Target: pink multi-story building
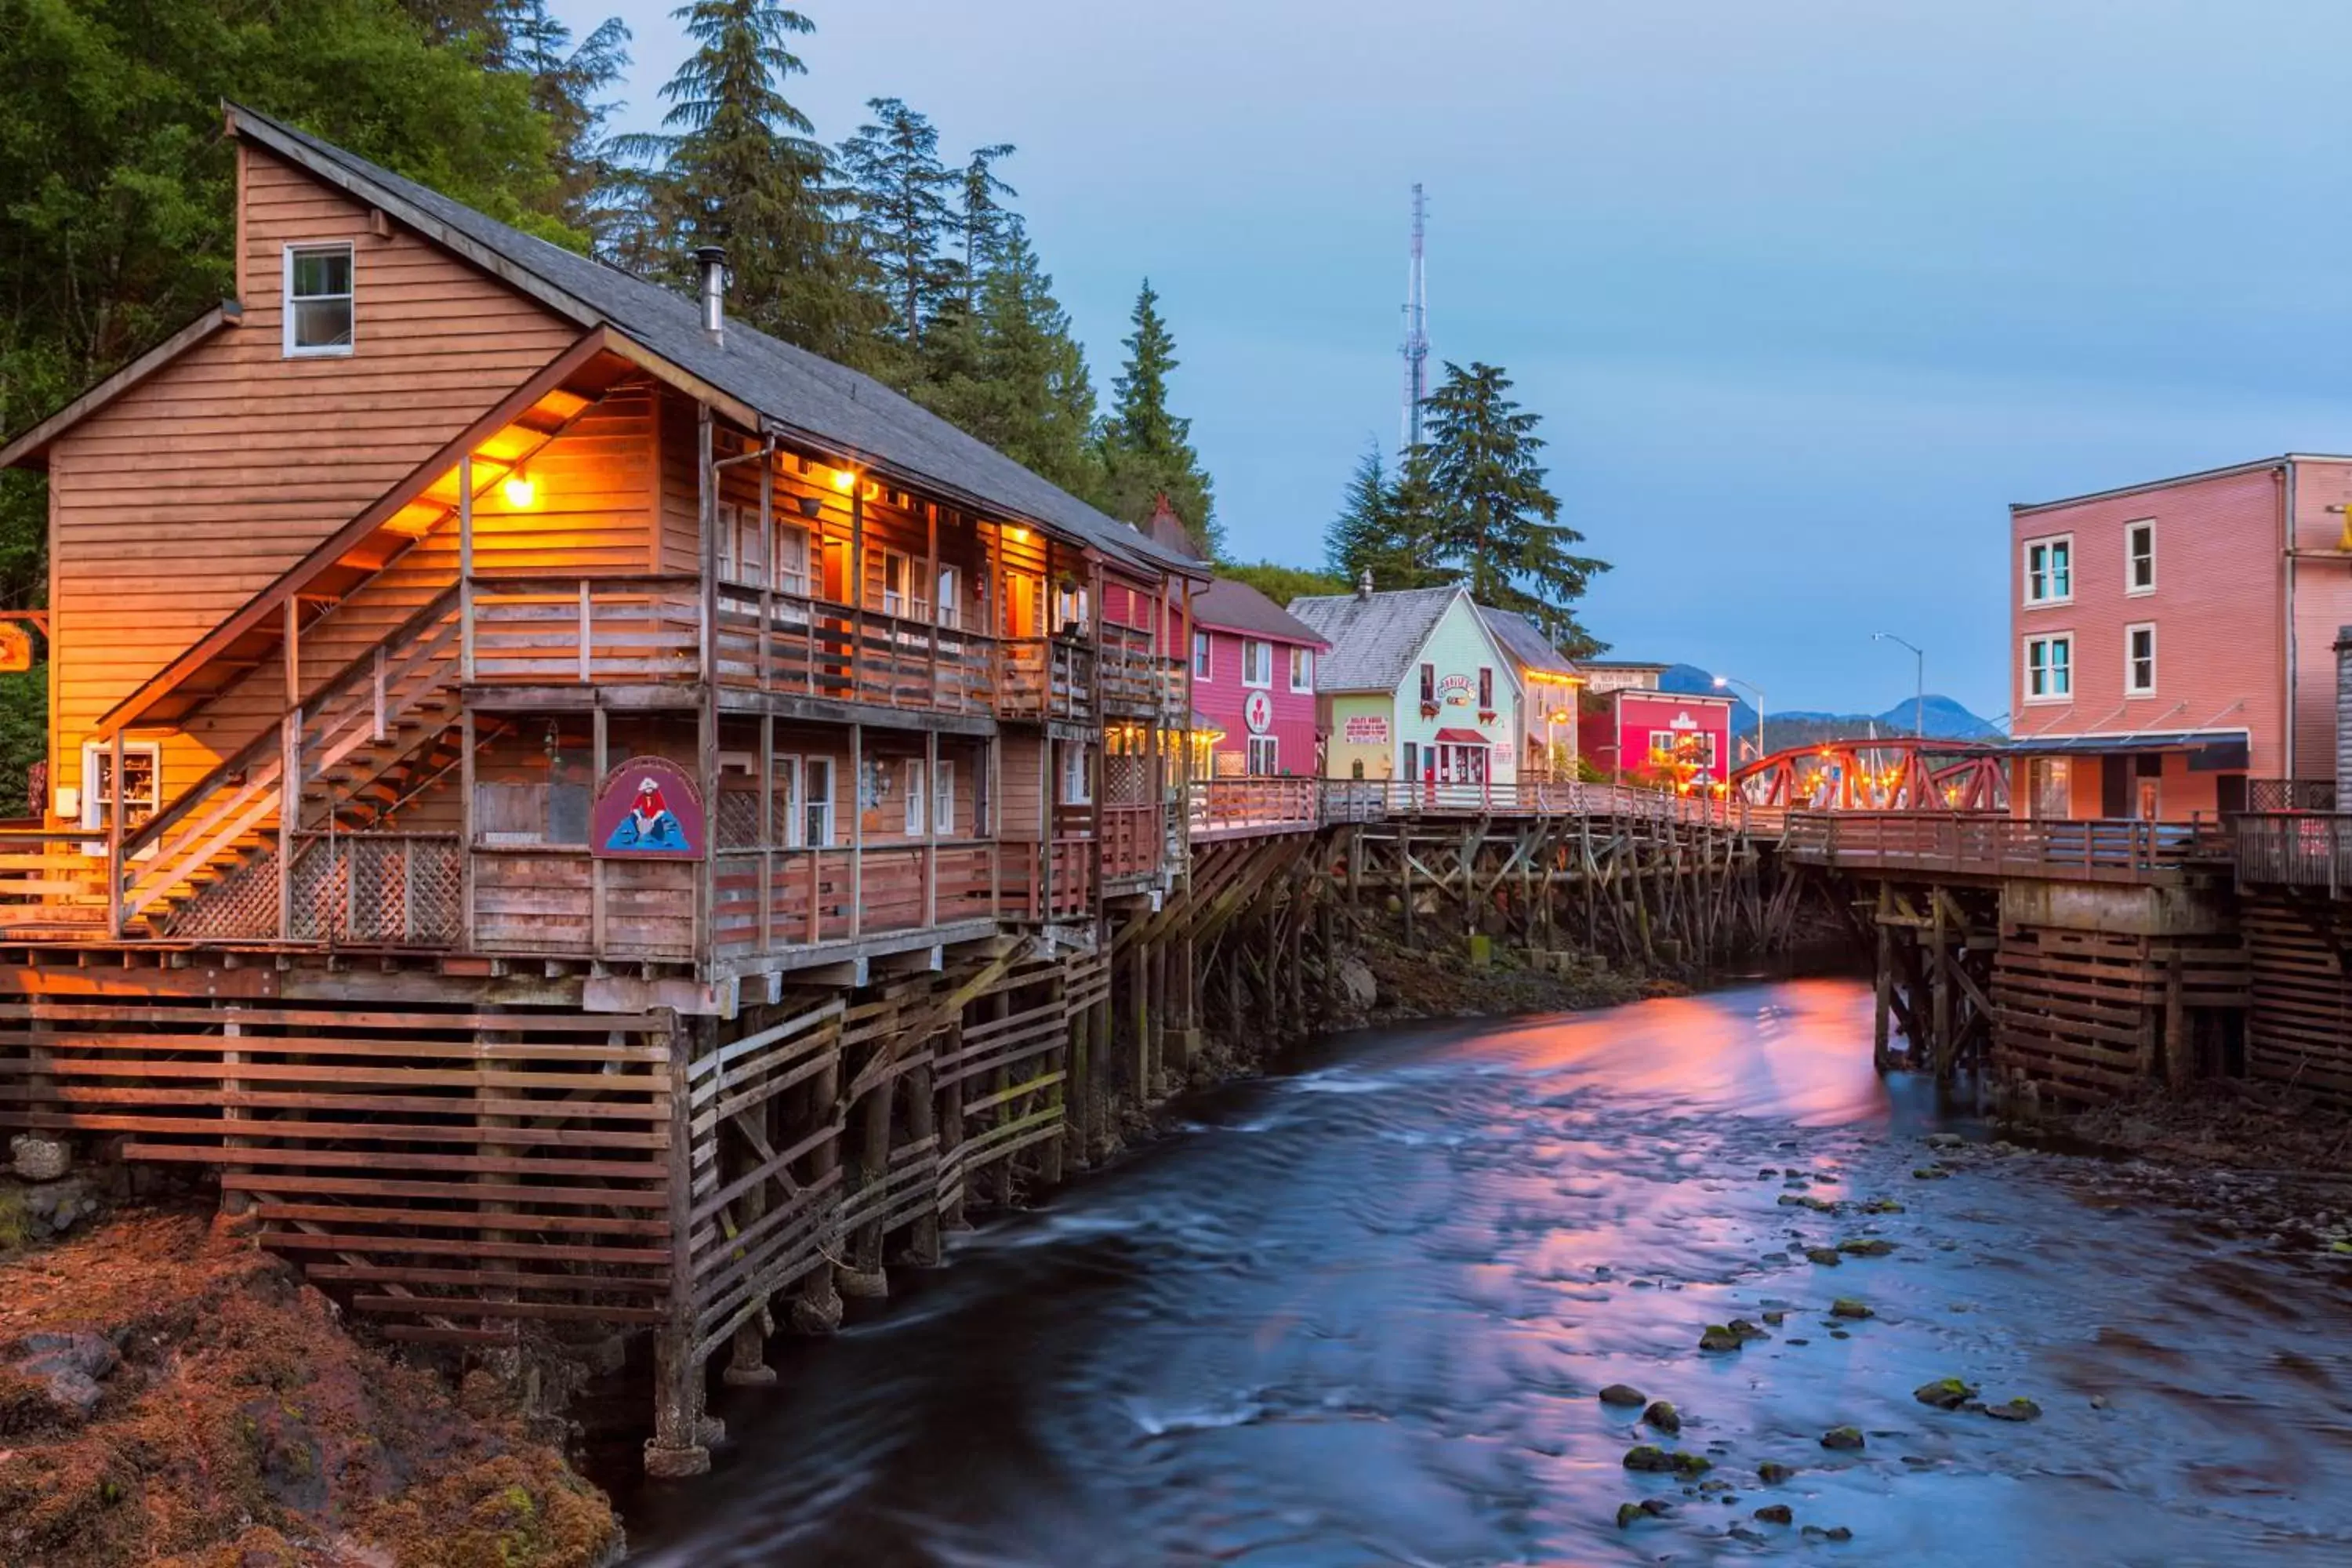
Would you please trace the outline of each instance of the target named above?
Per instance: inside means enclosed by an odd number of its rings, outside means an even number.
[[[1217,733],[1211,744],[1215,776],[1316,775],[1318,764],[1316,680],[1318,658],[1328,645],[1314,630],[1245,583],[1220,577],[1192,595],[1192,694],[1196,731],[1203,721]]]
[[[2013,811],[2040,817],[2180,819],[2245,809],[2249,803],[2278,806],[2335,777],[2335,641],[2352,618],[2352,458],[2291,455],[2011,510]]]

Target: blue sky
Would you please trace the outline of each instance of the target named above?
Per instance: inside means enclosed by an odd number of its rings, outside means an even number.
[[[2352,8],[2298,0],[1979,0],[1967,7],[1890,0],[1193,0],[1176,7],[1095,0],[801,0],[817,26],[791,93],[830,142],[855,130],[867,97],[898,95],[935,120],[950,152],[1001,140],[1021,147],[1006,170],[1106,392],[1139,278],[1160,289],[1184,360],[1175,382],[1238,552],[1307,564],[1366,441],[1395,444],[1409,185],[1429,187],[1431,331],[1438,358],[1501,363],[1545,423],[1554,491],[1612,572],[1588,596],[1585,619],[1624,657],[1688,660],[1762,684],[1773,707],[1883,710],[1911,691],[1911,657],[1869,637],[1883,626],[1927,646],[1928,683],[1990,717],[2007,707],[2006,506],[2293,449],[2352,448],[2346,274],[2352,262]],[[662,0],[555,0],[576,29],[617,12],[636,34],[625,124],[649,125],[684,46]]]

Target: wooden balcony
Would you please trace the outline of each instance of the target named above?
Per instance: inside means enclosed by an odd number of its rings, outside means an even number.
[[[713,955],[719,958],[767,957],[800,947],[854,942],[863,937],[933,929],[998,918],[1004,902],[1004,867],[998,845],[968,842],[843,848],[720,851],[714,859],[711,911]]]
[[[2223,847],[2215,825],[2119,819],[2035,821],[1996,814],[1848,813],[1790,813],[1783,849],[1792,860],[1837,868],[1900,871],[1961,877],[2026,877],[2064,880],[2147,884],[2179,880],[2190,862],[2210,857]]]
[[[2331,811],[2264,812],[2236,816],[2231,831],[2238,880],[2242,888],[2273,887],[2323,892],[2331,897],[2352,896],[2352,815]]]
[[[1165,864],[1166,835],[1163,808],[1156,804],[1105,805],[1099,811],[1102,874],[1107,883],[1156,875]]]
[[[1323,826],[1325,782],[1312,777],[1232,777],[1195,781],[1190,788],[1190,837],[1198,841],[1312,830]],[[1340,820],[1364,820],[1360,817],[1345,817]]]

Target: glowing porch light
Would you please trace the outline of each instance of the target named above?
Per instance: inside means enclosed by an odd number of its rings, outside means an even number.
[[[856,481],[856,474],[851,469],[834,469],[831,476],[832,487],[842,493],[849,492]]]
[[[535,501],[537,494],[536,482],[522,469],[517,468],[504,479],[500,486],[500,493],[506,504],[511,509],[523,510],[530,508]]]

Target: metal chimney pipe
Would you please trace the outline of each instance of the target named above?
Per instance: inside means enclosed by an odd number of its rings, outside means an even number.
[[[1367,566],[1361,570],[1357,588],[1357,598],[1367,601],[1371,597],[1374,591],[1373,580],[1370,568]]]
[[[2342,626],[2332,648],[2336,657],[2336,708],[2335,811],[2352,811],[2352,626]],[[2299,804],[2292,799],[2287,804],[2291,808]]]
[[[715,345],[723,345],[725,273],[725,252],[721,247],[703,245],[693,252],[698,265],[703,328]]]

